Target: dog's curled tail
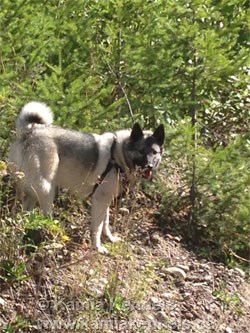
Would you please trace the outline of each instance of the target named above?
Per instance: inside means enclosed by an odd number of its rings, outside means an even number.
[[[22,109],[16,120],[16,126],[17,130],[21,130],[27,127],[29,127],[35,124],[40,125],[46,125],[44,126],[51,125],[53,122],[53,114],[51,110],[46,104],[39,102],[32,101],[32,102],[27,103]]]

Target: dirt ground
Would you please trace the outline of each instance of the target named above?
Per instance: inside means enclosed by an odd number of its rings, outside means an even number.
[[[123,237],[124,241],[113,245],[107,245],[111,255],[106,256],[98,254],[90,248],[89,223],[82,223],[82,219],[89,220],[88,214],[80,218],[77,213],[71,215],[76,224],[67,226],[68,242],[49,240],[34,253],[28,255],[20,253],[20,257],[26,265],[26,278],[11,284],[1,281],[0,308],[0,318],[1,332],[104,332],[144,332],[167,333],[171,332],[190,333],[250,333],[250,286],[248,273],[239,268],[230,268],[221,263],[207,260],[187,249],[182,239],[168,233],[164,235],[155,223],[155,209],[142,207],[132,211],[121,208],[115,219],[114,227]]]

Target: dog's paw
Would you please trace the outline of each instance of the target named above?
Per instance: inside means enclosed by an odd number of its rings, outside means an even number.
[[[112,236],[110,240],[113,244],[114,243],[122,241],[122,238],[118,236]]]
[[[96,248],[98,252],[98,253],[106,255],[110,254],[109,253],[109,251],[103,246],[101,245]]]

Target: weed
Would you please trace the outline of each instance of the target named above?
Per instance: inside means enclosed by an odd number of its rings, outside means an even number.
[[[235,309],[236,308],[238,313],[240,314],[241,312],[241,301],[239,295],[235,292],[228,291],[226,288],[226,284],[223,282],[222,282],[219,288],[217,288],[214,292],[214,296],[218,299],[220,300],[224,312],[233,308]]]
[[[106,304],[108,311],[116,315],[117,316],[121,316],[125,314],[126,313],[125,298],[120,294],[120,290],[123,284],[122,280],[119,275],[119,265],[117,261],[116,264],[115,271],[109,275],[109,279],[104,292],[104,299],[106,302]]]
[[[110,256],[111,256],[118,259],[118,257],[122,258],[124,260],[130,260],[132,256],[132,251],[129,243],[125,241],[118,241],[120,242],[112,243],[108,243],[105,245],[109,251]]]
[[[5,327],[3,328],[2,333],[9,333],[24,332],[25,329],[28,329],[32,327],[28,320],[19,315],[17,315],[17,317],[11,322],[7,323]]]
[[[9,260],[4,260],[0,265],[0,280],[1,278],[4,282],[11,283],[16,282],[20,282],[28,279],[28,277],[25,270],[26,270],[26,268],[25,263],[16,261],[16,262]]]

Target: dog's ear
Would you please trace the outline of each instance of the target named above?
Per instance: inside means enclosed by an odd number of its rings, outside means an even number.
[[[153,134],[153,136],[156,140],[159,145],[162,146],[164,142],[165,137],[165,133],[163,124],[160,124],[156,129]]]
[[[132,129],[130,137],[131,141],[134,141],[135,142],[139,140],[143,137],[143,132],[139,124],[137,123],[135,123]]]

